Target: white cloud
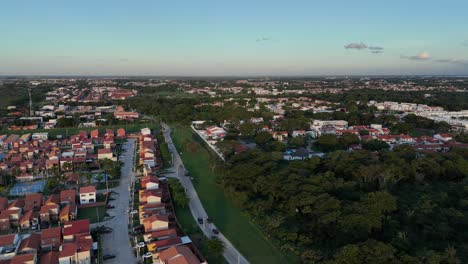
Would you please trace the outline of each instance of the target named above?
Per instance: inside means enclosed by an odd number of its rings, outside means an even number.
[[[361,42],[359,43],[350,43],[344,46],[345,49],[355,49],[359,50],[366,49],[369,47],[367,45]]]
[[[369,46],[370,51],[371,50],[375,50],[375,51],[379,50],[383,50],[384,48],[383,47],[375,46]]]
[[[403,59],[414,60],[430,60],[431,58],[430,54],[426,52],[422,52],[414,56],[408,56],[402,55],[399,57]]]
[[[259,37],[261,38],[257,38],[256,41],[257,42],[267,41],[271,39],[270,38],[264,37]]]
[[[445,63],[453,64],[462,65],[468,66],[468,60],[466,59],[456,59],[452,58],[450,59],[439,59],[435,60],[436,62]]]

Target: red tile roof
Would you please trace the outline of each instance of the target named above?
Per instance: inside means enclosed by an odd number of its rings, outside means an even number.
[[[25,254],[17,255],[11,259],[10,264],[24,264],[26,262],[32,262],[36,256],[36,254],[34,253],[30,254]]]
[[[42,256],[40,259],[40,264],[59,264],[59,252],[51,251],[42,255]]]
[[[4,197],[0,197],[0,211],[2,211],[8,208],[8,199]]]
[[[61,227],[57,227],[55,228],[51,228],[43,229],[42,231],[41,238],[44,239],[54,238],[61,237]]]
[[[81,193],[79,194],[86,193],[96,192],[96,190],[95,186],[84,186],[86,187],[81,187],[79,191]]]
[[[25,199],[25,205],[24,209],[27,210],[33,209],[35,207],[33,206],[40,207],[42,204],[42,194],[40,193],[32,193],[30,194],[26,194]]]
[[[6,235],[1,235],[0,238],[0,247],[11,245],[14,243],[15,236],[18,234],[8,234]]]
[[[169,248],[164,250],[159,253],[159,258],[166,264],[199,264],[200,262],[193,252],[186,246],[179,246],[175,247],[173,246]]]
[[[39,248],[41,240],[41,234],[37,233],[32,233],[30,236],[22,240],[20,247],[20,251],[24,250],[33,249],[37,251]]]
[[[59,253],[59,258],[68,257],[75,255],[77,251],[77,247],[76,243],[72,242],[74,243],[67,243],[63,244],[60,252]]]
[[[84,220],[80,220],[69,222],[64,224],[63,231],[63,236],[73,235],[82,234],[89,234],[90,230],[90,223],[89,219],[82,219]]]
[[[62,190],[60,193],[60,202],[62,203],[66,202],[75,204],[74,203],[76,202],[76,191],[74,190]]]

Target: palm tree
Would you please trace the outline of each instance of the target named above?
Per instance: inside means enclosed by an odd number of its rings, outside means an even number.
[[[84,176],[85,176],[87,184],[89,185],[90,184],[93,177],[92,173],[88,171],[86,171]]]

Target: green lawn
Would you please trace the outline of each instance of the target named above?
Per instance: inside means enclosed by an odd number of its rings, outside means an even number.
[[[175,124],[171,124],[172,134],[172,138],[182,157],[184,164],[194,179],[193,183],[206,210],[217,226],[223,233],[242,253],[251,263],[284,263],[293,262],[280,253],[264,236],[257,226],[251,223],[247,217],[243,215],[241,211],[225,196],[222,190],[216,183],[216,173],[211,169],[215,163],[217,156],[202,145],[197,135],[193,133],[190,127]],[[183,222],[184,216],[181,216]]]
[[[97,207],[93,207],[78,209],[78,214],[77,218],[78,220],[85,219],[89,219],[91,224],[92,223],[97,223],[99,218],[99,222],[100,220],[101,222],[106,215],[106,210],[105,206],[99,206]]]

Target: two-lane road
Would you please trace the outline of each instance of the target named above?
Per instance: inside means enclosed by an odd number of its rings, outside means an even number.
[[[181,183],[185,188],[189,199],[189,208],[196,222],[199,217],[204,219],[204,223],[199,225],[205,236],[210,237],[214,235],[212,231],[216,226],[212,223],[205,223],[208,216],[189,177],[185,176],[185,168],[177,150],[174,145],[170,136],[171,132],[170,128],[166,124],[162,123],[162,125],[164,132],[165,141],[167,142],[169,150],[172,154],[173,161],[172,161],[174,172],[167,174],[168,177],[173,177],[179,179]],[[249,263],[222,233],[220,233],[216,236],[222,241],[223,241],[226,247],[224,254],[223,254],[228,263],[236,263],[247,264]]]
[[[93,224],[92,227],[103,225],[113,228],[113,232],[108,234],[103,234],[101,238],[103,243],[103,254],[114,254],[116,258],[108,260],[104,263],[123,263],[128,264],[137,262],[129,241],[130,237],[129,236],[128,221],[129,217],[128,210],[130,198],[130,194],[129,187],[134,179],[134,174],[132,170],[133,166],[133,162],[135,145],[135,139],[128,139],[123,146],[124,152],[122,160],[123,164],[121,172],[121,181],[119,186],[110,190],[117,192],[119,194],[111,196],[116,199],[108,203],[116,207],[114,209],[110,209],[106,212],[111,216],[115,216],[111,220],[104,222]]]

